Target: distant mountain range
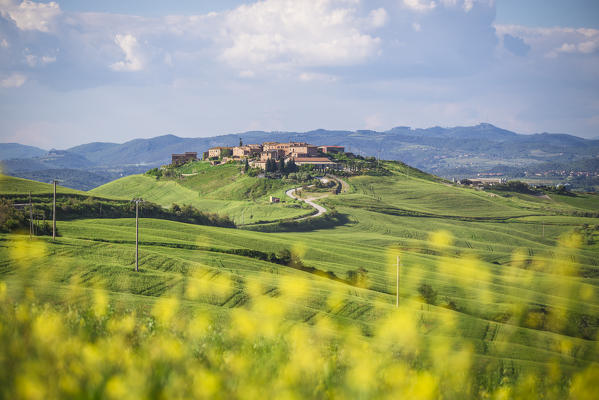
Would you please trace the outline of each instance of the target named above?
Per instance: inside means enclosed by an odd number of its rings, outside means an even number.
[[[508,174],[517,174],[535,166],[556,164],[562,166],[590,159],[595,160],[599,154],[599,140],[591,140],[565,134],[551,134],[545,133],[529,135],[518,134],[489,124],[481,124],[467,127],[415,129],[408,127],[398,127],[382,132],[365,130],[348,131],[317,130],[306,132],[272,132],[256,131],[203,138],[183,138],[172,135],[166,135],[148,139],[135,139],[122,144],[97,142],[82,145],[63,150],[52,150],[48,152],[39,148],[12,143],[0,144],[0,156],[5,174],[31,178],[35,176],[45,177],[55,174],[64,180],[66,186],[84,189],[107,182],[120,176],[138,172],[170,162],[171,154],[192,151],[202,152],[213,146],[235,146],[242,139],[244,143],[260,143],[266,141],[303,141],[320,145],[344,145],[347,151],[363,155],[400,160],[420,169],[440,176],[451,177],[470,175],[479,172],[504,172]],[[81,182],[86,182],[85,173],[89,174],[89,185],[82,186]],[[597,165],[589,162],[583,165]]]

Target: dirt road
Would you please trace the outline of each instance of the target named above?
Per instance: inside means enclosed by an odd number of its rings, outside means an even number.
[[[326,213],[327,209],[313,201],[320,199],[329,196],[327,195],[316,197],[311,197],[304,199],[300,198],[296,195],[296,191],[302,188],[294,188],[286,191],[287,196],[304,202],[317,210],[317,213],[306,217],[299,218],[296,220],[300,220],[317,217]],[[324,182],[327,182],[331,180],[334,180],[340,183],[342,187],[342,192],[346,192],[349,186],[346,182],[336,177],[324,177],[319,179]]]

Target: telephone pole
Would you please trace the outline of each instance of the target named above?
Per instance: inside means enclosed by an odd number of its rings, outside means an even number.
[[[29,197],[30,215],[30,239],[32,239],[33,231],[33,216],[32,207],[32,203],[31,190],[29,193]]]
[[[400,272],[400,257],[401,256],[397,255],[396,264],[396,308],[400,307],[399,306],[399,288],[400,284],[399,280]]]
[[[54,242],[56,235],[56,189],[57,179],[53,180],[53,228],[53,235],[52,233],[53,240]]]
[[[139,212],[138,214],[139,207],[139,203],[144,201],[140,198],[137,199],[133,199],[133,203],[134,201],[136,205],[136,245],[135,256],[136,272],[139,272],[138,263],[138,254],[139,256],[138,248],[139,228]]]

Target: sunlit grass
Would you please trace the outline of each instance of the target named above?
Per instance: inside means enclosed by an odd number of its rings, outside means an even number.
[[[55,240],[0,233],[0,398],[364,398],[453,399],[476,398],[572,399],[598,398],[599,282],[597,278],[597,243],[588,233],[596,223],[594,218],[575,216],[555,201],[551,206],[564,212],[556,215],[522,199],[505,199],[403,175],[391,177],[363,177],[348,179],[355,192],[326,200],[350,217],[347,224],[311,232],[262,233],[141,218],[140,223],[140,273],[134,273],[134,219],[100,219],[57,222],[61,236]],[[272,253],[289,250],[296,264],[287,266],[233,252],[240,249]],[[239,196],[249,182],[231,181],[224,190],[204,176],[189,180],[201,186],[206,178],[215,192]],[[397,208],[431,214],[427,216],[393,215]],[[400,263],[399,308],[395,308],[398,255]],[[172,195],[166,187],[155,187],[161,197]]]
[[[572,310],[546,300],[542,312],[534,308],[535,299],[522,295],[511,301],[508,319],[487,330],[482,340],[457,334],[466,322],[460,311],[441,306],[415,291],[396,309],[392,303],[378,303],[368,326],[334,318],[322,311],[306,321],[296,319],[298,305],[314,303],[315,290],[324,297],[319,301],[332,311],[349,305],[348,291],[356,290],[338,283],[322,295],[320,282],[298,274],[277,275],[268,285],[249,276],[242,279],[224,271],[217,274],[208,266],[197,264],[183,284],[141,307],[123,305],[101,281],[85,282],[71,279],[63,297],[48,301],[45,288],[31,279],[36,264],[53,250],[46,242],[15,236],[8,256],[19,268],[0,282],[0,392],[4,398],[24,399],[73,398],[396,398],[424,399],[505,398],[597,398],[599,375],[597,338],[588,339],[587,356],[572,364],[561,364],[564,358],[576,356],[582,341],[567,333]],[[492,304],[496,300],[489,287],[501,281],[529,284],[521,250],[513,252],[511,268],[494,276],[473,257],[439,257],[436,269],[454,277],[454,284],[462,289],[478,286],[477,304]],[[507,359],[493,360],[493,349],[484,350],[481,346],[514,346],[523,332],[521,328],[555,331],[552,353],[545,363],[528,369]],[[585,292],[585,285],[560,278],[576,272],[576,252],[581,243],[575,235],[564,235],[558,243],[553,264],[544,266],[554,272],[554,290],[566,297]],[[220,304],[240,290],[247,300],[224,315],[189,306],[197,302]],[[442,254],[455,239],[447,231],[432,232],[429,246]],[[425,271],[410,278],[418,282],[428,282],[429,274]],[[72,261],[56,255],[55,260],[67,269]],[[392,265],[399,248],[388,251],[388,263]],[[48,274],[43,279],[56,280]]]

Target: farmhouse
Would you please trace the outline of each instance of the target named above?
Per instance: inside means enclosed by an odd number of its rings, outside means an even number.
[[[186,163],[190,161],[197,161],[197,152],[186,152],[182,154],[172,154],[172,160],[171,164],[174,165],[181,165]]]
[[[209,158],[218,158],[223,157],[229,155],[233,154],[232,153],[233,148],[231,147],[213,147],[215,148],[211,148],[208,150],[209,156]]]
[[[318,169],[331,168],[337,168],[338,164],[325,157],[299,157],[294,159],[295,164],[299,166],[306,165],[311,165]]]
[[[274,160],[278,160],[282,158],[285,158],[285,150],[283,149],[272,149],[270,150],[266,150],[261,153],[260,157],[260,161],[265,162],[270,159]]]
[[[342,153],[346,150],[344,150],[344,146],[319,146],[318,149],[320,151],[323,153],[327,154],[328,153]]]
[[[466,184],[474,186],[491,185],[505,183],[507,179],[503,178],[477,178],[473,179],[464,179],[459,182],[462,184]]]
[[[296,157],[300,156],[307,157],[316,156],[318,153],[318,148],[305,142],[292,142],[286,143],[268,142],[263,144],[263,151],[279,150],[283,151],[285,156],[289,156]]]
[[[286,150],[286,156],[293,158],[301,158],[314,157],[318,155],[318,150],[317,146],[306,144],[299,145],[295,145],[289,146]]]
[[[248,144],[250,145],[238,146],[234,147],[232,155],[234,159],[252,158],[261,154],[263,146],[259,144]]]

